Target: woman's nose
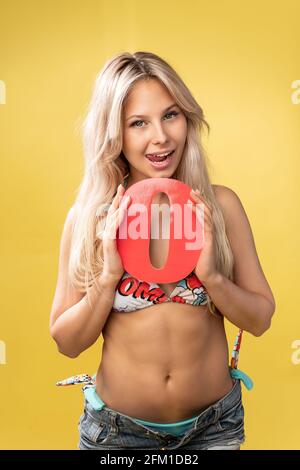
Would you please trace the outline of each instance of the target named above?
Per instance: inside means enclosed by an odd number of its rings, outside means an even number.
[[[153,127],[152,138],[153,142],[165,142],[167,139],[167,135],[162,126],[163,125],[157,125]]]

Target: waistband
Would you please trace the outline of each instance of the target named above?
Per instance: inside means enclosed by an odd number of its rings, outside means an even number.
[[[89,413],[99,420],[99,411],[101,410],[100,420],[113,425],[116,419],[123,418],[128,419],[132,422],[146,426],[153,427],[157,431],[161,430],[169,433],[173,430],[174,434],[178,435],[190,428],[197,426],[198,422],[209,420],[217,416],[221,416],[225,411],[230,409],[241,399],[242,395],[240,379],[233,378],[234,383],[232,389],[224,396],[209,406],[198,415],[192,418],[185,420],[172,423],[155,423],[148,421],[138,419],[124,414],[110,408],[106,405],[96,391],[96,385],[88,385],[82,388],[85,397],[86,407]]]
[[[165,431],[176,436],[183,434],[189,430],[197,419],[198,415],[194,416],[194,417],[184,420],[172,423],[157,423],[139,419],[131,417],[132,420],[143,425],[153,428],[158,431]],[[92,406],[95,411],[99,411],[103,409],[106,405],[96,391],[96,385],[91,385],[83,388],[84,395],[88,403]]]

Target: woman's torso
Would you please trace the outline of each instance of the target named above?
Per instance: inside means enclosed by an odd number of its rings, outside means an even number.
[[[157,422],[167,423],[186,419],[196,415],[230,391],[233,385],[228,366],[228,348],[223,317],[216,317],[209,313],[207,306],[200,306],[171,302],[166,302],[127,313],[111,311],[102,333],[104,341],[101,360],[96,379],[96,391],[110,408],[132,417]],[[150,247],[151,260],[154,266],[160,267],[164,264],[168,251],[168,241],[161,238],[151,240]],[[176,284],[159,284],[167,295],[171,293]],[[160,203],[169,202],[162,197]]]

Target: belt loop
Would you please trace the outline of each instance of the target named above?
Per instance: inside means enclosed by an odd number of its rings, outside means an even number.
[[[110,425],[114,428],[117,428],[116,421],[117,413],[115,411],[111,410],[109,410],[109,413],[108,413]]]
[[[222,403],[219,403],[218,405],[214,407],[215,414],[214,417],[213,422],[216,423],[218,421],[222,414]]]

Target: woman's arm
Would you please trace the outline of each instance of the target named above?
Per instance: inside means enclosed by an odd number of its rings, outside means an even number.
[[[271,325],[271,320],[276,308],[274,297],[260,265],[249,221],[241,202],[235,192],[224,186],[214,185],[215,195],[222,209],[225,222],[227,235],[234,257],[234,283],[218,272],[203,281],[205,287],[213,302],[219,310],[227,319],[238,327],[258,336],[262,335]]]
[[[70,254],[72,228],[77,214],[73,206],[67,216],[64,226],[60,247],[58,278],[53,302],[50,315],[50,333],[57,344],[59,352],[69,357],[74,358],[93,344],[99,337],[110,313],[113,303],[115,294],[115,290],[118,280],[111,276],[101,274],[93,286],[89,288],[90,299],[91,305],[88,304],[87,294],[78,291],[70,284],[68,273],[68,266]]]
[[[89,294],[91,299],[91,307],[88,303],[86,294],[80,301],[63,312],[58,317],[50,327],[50,333],[57,344],[59,352],[69,357],[74,358],[90,347],[98,338],[101,334],[112,308],[114,299],[116,286],[118,281],[101,274],[94,284],[89,290]]]
[[[238,286],[220,273],[217,273],[215,277],[210,280],[203,283],[214,304],[227,319],[238,327],[251,333],[255,336],[260,336],[271,326],[271,319],[275,309],[275,303],[262,295],[254,292],[251,292]]]

